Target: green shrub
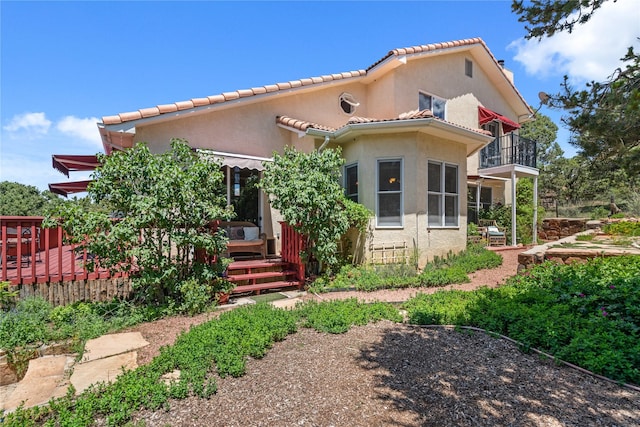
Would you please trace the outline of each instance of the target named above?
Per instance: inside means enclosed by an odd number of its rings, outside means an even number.
[[[207,283],[193,278],[184,281],[180,284],[178,290],[182,300],[180,311],[192,316],[199,313],[203,312],[208,306],[212,304],[213,298],[213,288]]]
[[[12,307],[13,307],[15,303],[15,299],[19,294],[18,290],[11,290],[11,285],[9,281],[0,281],[0,310],[7,310]]]
[[[40,343],[49,341],[49,330],[48,323],[49,317],[52,307],[47,301],[39,297],[29,297],[18,302],[15,308],[7,312],[0,312],[0,348],[10,350],[16,347],[24,346],[30,343]]]

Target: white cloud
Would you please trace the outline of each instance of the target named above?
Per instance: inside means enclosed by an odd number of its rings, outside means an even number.
[[[80,118],[73,116],[66,116],[57,123],[57,129],[61,132],[90,142],[98,148],[102,148],[101,140],[96,123],[100,120],[94,117],[86,118]]]
[[[640,8],[635,0],[622,1],[609,1],[596,11],[590,21],[585,24],[575,26],[572,33],[563,32],[539,41],[535,39],[530,40],[518,39],[508,46],[517,52],[514,59],[522,64],[528,74],[543,77],[568,74],[573,83],[582,83],[593,80],[603,82],[621,63],[620,58],[625,55],[629,46],[637,47],[638,43],[637,38],[640,34]]]
[[[13,133],[24,133],[35,136],[47,134],[52,122],[46,118],[45,113],[41,112],[35,113],[26,113],[13,116],[9,124],[3,127],[6,131]]]

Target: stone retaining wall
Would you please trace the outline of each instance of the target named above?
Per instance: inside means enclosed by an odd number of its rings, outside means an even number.
[[[587,229],[587,224],[588,220],[583,218],[548,218],[543,220],[542,225],[538,233],[538,238],[542,240],[551,240],[555,241],[584,231]]]
[[[563,264],[570,264],[576,262],[583,262],[598,257],[605,257],[629,255],[640,255],[640,250],[633,247],[612,247],[609,245],[599,245],[595,242],[591,242],[588,247],[563,247],[562,244],[571,244],[576,242],[579,235],[594,234],[599,233],[602,222],[597,221],[585,221],[584,225],[588,230],[551,242],[536,246],[518,255],[518,272],[521,272],[533,265],[542,263],[546,261],[551,261]]]

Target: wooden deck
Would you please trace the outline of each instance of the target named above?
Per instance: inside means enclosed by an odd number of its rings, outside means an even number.
[[[0,257],[0,281],[9,281],[13,285],[93,279],[102,279],[113,277],[106,268],[91,273],[83,267],[88,258],[86,253],[75,253],[72,246],[62,246],[38,251],[34,254],[30,253],[20,255],[20,262],[17,256],[8,256],[5,262],[4,257]],[[120,277],[124,274],[119,273],[114,277]]]
[[[86,280],[111,279],[126,277],[126,273],[111,274],[106,268],[91,272],[84,267],[90,260],[86,250],[76,250],[77,246],[63,245],[63,231],[61,227],[47,228],[42,227],[42,217],[6,217],[0,217],[0,281],[7,281],[23,290],[31,286],[29,292],[41,292],[39,284],[63,284],[64,288],[78,286],[77,281]],[[235,261],[228,267],[228,279],[237,285],[235,293],[254,292],[259,293],[264,290],[294,287],[300,288],[304,283],[304,265],[300,258],[300,252],[304,246],[304,239],[285,223],[281,223],[282,229],[282,245],[281,258]]]

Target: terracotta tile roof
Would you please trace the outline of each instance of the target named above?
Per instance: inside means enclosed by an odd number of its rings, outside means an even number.
[[[303,132],[310,128],[331,132],[333,132],[337,129],[334,128],[307,121],[297,119],[286,116],[276,116],[276,124],[291,128]]]
[[[120,124],[129,121],[150,117],[158,116],[162,114],[180,111],[197,107],[216,104],[257,95],[306,86],[324,83],[332,81],[358,77],[366,75],[366,71],[362,70],[354,71],[308,78],[265,86],[228,92],[203,98],[199,98],[143,109],[137,111],[121,113],[110,116],[104,116],[102,119],[103,124],[108,125]]]
[[[346,72],[307,78],[286,82],[228,92],[203,98],[199,98],[146,108],[131,112],[126,112],[102,117],[102,124],[107,125],[114,125],[189,109],[226,102],[248,97],[285,90],[335,81],[366,76],[369,71],[392,56],[399,56],[479,44],[483,46],[499,68],[500,66],[497,61],[481,38],[471,38],[462,40],[408,47],[391,50],[382,58],[364,70]],[[524,99],[512,83],[513,88],[526,105]]]
[[[305,132],[309,129],[315,129],[330,132],[334,132],[351,124],[355,124],[405,121],[418,119],[431,118],[450,125],[463,129],[475,132],[483,135],[492,136],[491,132],[483,129],[472,128],[446,121],[434,116],[430,110],[416,110],[404,113],[395,118],[380,119],[374,118],[359,117],[355,116],[350,118],[344,125],[338,128],[334,128],[318,124],[313,122],[297,119],[287,116],[276,116],[276,123],[278,124],[298,131]]]
[[[366,69],[368,71],[375,67],[387,59],[392,56],[399,56],[433,51],[450,48],[473,45],[474,44],[481,44],[489,53],[489,49],[481,38],[472,38],[470,39],[466,39],[454,41],[430,44],[395,49],[388,52],[389,53]]]

